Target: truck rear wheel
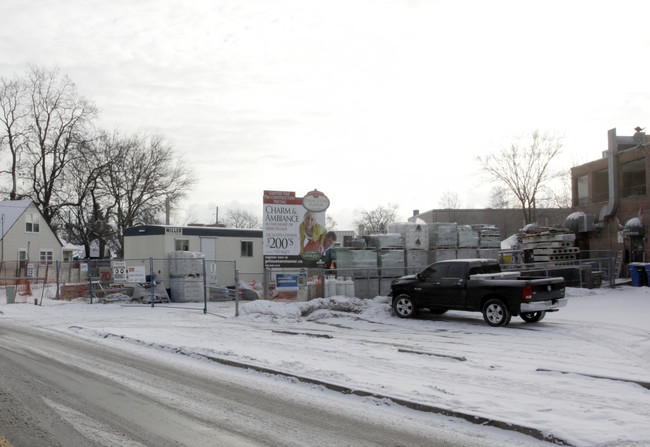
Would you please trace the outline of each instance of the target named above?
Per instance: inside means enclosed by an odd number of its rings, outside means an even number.
[[[545,317],[546,313],[545,311],[539,311],[537,312],[532,312],[524,313],[520,314],[521,318],[525,321],[530,323],[539,322]]]
[[[483,312],[484,319],[488,325],[495,327],[506,326],[511,321],[511,314],[503,302],[498,299],[491,299],[484,304]]]
[[[393,308],[396,314],[401,318],[410,318],[416,314],[417,310],[412,300],[408,295],[403,294],[396,297],[393,301]]]

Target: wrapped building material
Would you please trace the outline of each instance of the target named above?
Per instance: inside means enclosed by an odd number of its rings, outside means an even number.
[[[381,277],[399,277],[405,275],[405,255],[404,250],[386,250],[378,253],[378,263],[381,270]]]
[[[479,245],[479,232],[475,230],[469,225],[458,225],[458,248],[477,248]]]
[[[428,227],[426,223],[419,223],[409,222],[399,223],[391,223],[388,227],[389,233],[399,233],[402,237],[404,244],[404,248],[408,250],[419,249],[427,250],[429,247],[429,238]]]
[[[169,262],[170,260],[169,270],[170,276],[177,277],[184,277],[190,275],[203,275],[203,262],[205,258],[204,254],[199,252],[181,251],[174,251],[169,254]]]
[[[355,269],[353,277],[374,277],[378,276],[378,261],[377,252],[368,250],[353,250],[349,252],[352,254],[352,264]]]
[[[377,266],[378,268],[377,252],[370,250],[353,250],[345,248],[335,248],[337,276],[372,277],[376,277],[378,274]]]
[[[429,251],[429,264],[436,262],[454,259],[457,259],[457,249],[433,249]]]
[[[171,301],[176,302],[200,302],[204,301],[204,287],[203,280],[200,276],[194,275],[186,275],[188,276],[170,278],[169,282],[171,294]]]
[[[429,248],[456,248],[458,245],[458,225],[455,223],[433,223],[428,225],[429,241]]]
[[[456,251],[456,255],[457,259],[473,259],[478,258],[478,248],[460,248]]]
[[[406,258],[406,266],[411,272],[414,269],[423,269],[430,264],[429,259],[429,254],[428,250],[407,250],[405,260]]]
[[[366,238],[369,247],[378,249],[395,248],[403,248],[404,244],[403,239],[400,233],[390,233],[386,234],[376,234],[368,236]]]

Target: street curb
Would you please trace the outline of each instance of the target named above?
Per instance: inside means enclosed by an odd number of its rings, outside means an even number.
[[[307,384],[321,386],[327,389],[344,394],[373,398],[381,400],[388,400],[404,407],[418,411],[442,415],[461,419],[477,425],[488,426],[516,432],[544,441],[564,446],[575,447],[574,445],[551,434],[547,434],[537,429],[475,415],[456,410],[452,410],[431,405],[418,403],[394,397],[352,388],[277,370],[200,353],[182,348],[173,348],[172,352],[187,356],[202,358],[227,366],[273,375],[291,378]],[[171,346],[147,342],[129,337],[104,332],[103,338],[113,337],[134,342],[145,346],[170,350]],[[70,329],[84,329],[78,326],[71,326]]]
[[[304,383],[321,386],[330,390],[345,394],[374,398],[382,400],[389,400],[397,404],[414,410],[458,418],[478,425],[489,426],[517,432],[544,441],[565,446],[574,447],[570,443],[551,434],[547,434],[537,429],[474,415],[463,412],[425,404],[417,403],[389,396],[351,388],[293,374],[258,366],[211,356],[197,353],[192,354],[226,366],[252,370],[258,372],[292,378]]]

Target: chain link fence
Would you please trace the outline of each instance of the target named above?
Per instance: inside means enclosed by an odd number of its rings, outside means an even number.
[[[159,305],[170,303],[208,312],[218,302],[237,301],[236,314],[239,300],[269,299],[283,301],[305,301],[321,297],[346,296],[366,299],[388,295],[392,280],[408,274],[414,274],[424,269],[426,265],[419,266],[382,268],[377,267],[324,269],[270,269],[258,272],[239,272],[234,261],[206,260],[189,252],[185,257],[160,259],[150,258],[137,259],[83,260],[50,262],[8,261],[0,262],[0,287],[6,288],[7,302],[42,302],[43,298],[69,300],[81,298],[91,303],[126,302]],[[614,287],[621,271],[612,251],[582,251],[576,259],[564,262],[521,263],[512,258],[502,264],[502,270],[518,270],[525,276],[563,276],[570,287],[598,288],[603,285]]]

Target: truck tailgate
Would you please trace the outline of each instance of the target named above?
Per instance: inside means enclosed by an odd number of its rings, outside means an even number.
[[[565,294],[565,280],[561,277],[557,277],[532,279],[523,277],[521,279],[526,281],[527,285],[532,286],[532,299],[529,301],[543,301],[564,298]]]

